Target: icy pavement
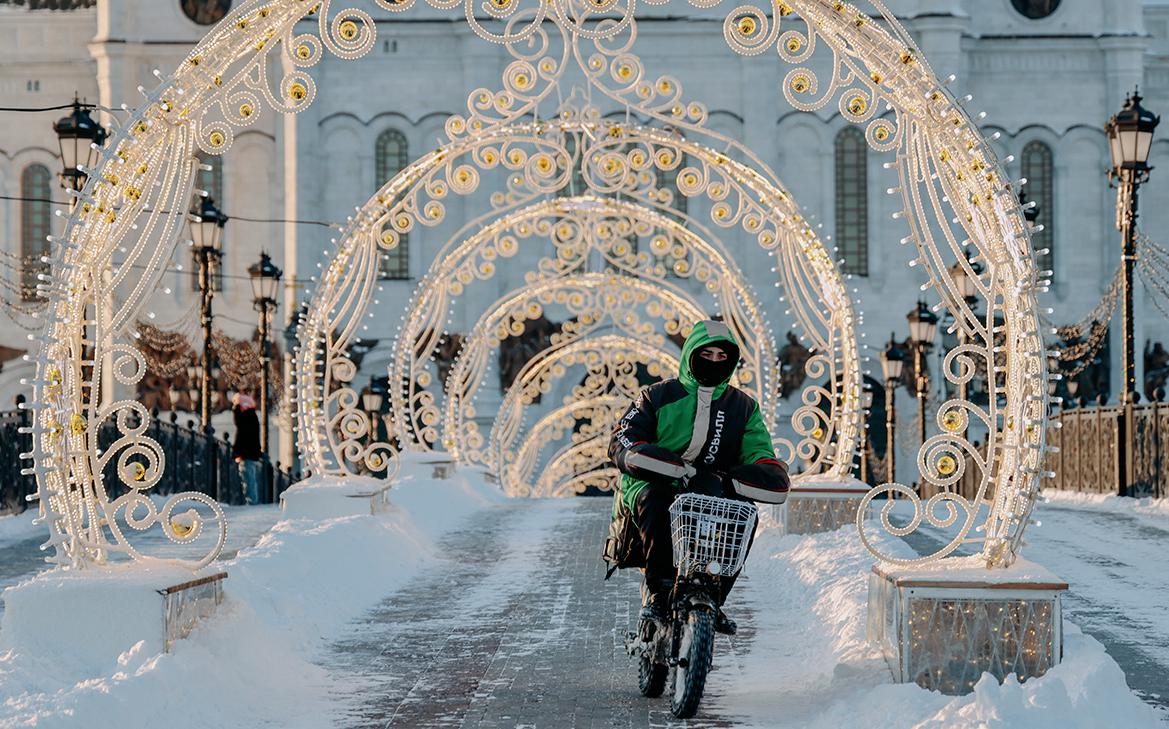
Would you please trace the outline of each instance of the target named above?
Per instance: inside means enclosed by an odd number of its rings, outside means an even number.
[[[677,727],[920,729],[1095,729],[1104,725],[1134,729],[1161,726],[1154,711],[1130,691],[1121,670],[1098,641],[1078,630],[1069,615],[1064,634],[1065,660],[1041,678],[1000,683],[986,676],[968,696],[952,697],[893,682],[882,655],[865,640],[866,579],[873,561],[850,527],[819,535],[787,536],[765,522],[728,608],[742,630],[733,641],[720,637],[701,715],[687,723],[671,719],[666,699],[645,699],[637,693],[634,664],[622,651],[623,633],[633,625],[638,602],[636,573],[603,582],[600,549],[609,518],[610,499],[506,500],[471,468],[436,482],[428,465],[406,463],[385,514],[281,520],[230,562],[226,603],[169,653],[143,647],[150,636],[118,636],[118,646],[87,640],[52,649],[54,631],[0,631],[0,729],[94,727],[201,729],[210,726],[289,729],[463,727],[467,729],[619,729]],[[48,616],[96,634],[120,611],[119,597],[106,594],[89,609],[58,612],[52,575],[34,580]],[[1128,549],[1121,536],[1089,533],[1081,524],[1065,529],[1099,545],[1052,545],[1066,562],[1031,555],[1076,582],[1079,554],[1088,548]],[[1132,603],[1129,617],[1155,626],[1157,592],[1146,597],[1117,594],[1117,604]],[[0,523],[0,549],[20,551],[31,533]],[[882,549],[909,556],[911,548],[893,537],[876,537]],[[1080,583],[1107,598],[1107,571]],[[1052,516],[1042,515],[1046,522],[1036,538],[1053,529]],[[1150,559],[1150,552],[1133,549],[1133,559]]]
[[[352,690],[340,697],[347,709],[341,727],[460,727],[483,729],[543,728],[570,729],[665,727],[671,724],[667,701],[643,699],[638,693],[636,666],[623,650],[623,637],[639,607],[638,579],[622,574],[605,583],[600,548],[608,527],[611,502],[606,497],[564,501],[514,502],[483,511],[471,526],[441,543],[444,560],[366,615],[334,649],[325,666]],[[720,637],[711,681],[736,668],[729,641]],[[708,709],[688,726],[733,726]],[[750,616],[740,611],[741,641],[750,639]]]
[[[463,729],[619,729],[677,727],[937,729],[1001,727],[1036,729],[1109,726],[1150,727],[1158,724],[1152,710],[1130,693],[1120,670],[1098,643],[1070,626],[1065,634],[1066,660],[1041,679],[1001,684],[986,676],[969,696],[949,697],[908,684],[894,684],[881,654],[865,640],[866,576],[873,562],[850,528],[813,536],[785,536],[772,527],[759,533],[744,575],[727,606],[742,630],[732,641],[721,637],[699,717],[685,723],[671,718],[666,698],[646,699],[637,694],[635,664],[622,652],[622,634],[632,626],[638,604],[637,575],[626,573],[605,584],[598,554],[610,514],[608,498],[550,502],[515,502],[480,512],[470,526],[441,542],[443,557],[353,624],[320,660],[334,681],[340,726],[346,729],[459,727]],[[883,546],[908,556],[910,548],[890,538]]]
[[[1069,590],[1063,600],[1064,617],[1101,642],[1124,671],[1128,685],[1147,702],[1164,712],[1169,712],[1169,571],[1164,568],[1169,552],[1169,514],[1145,508],[1137,500],[1116,498],[1103,501],[1083,500],[1056,493],[1037,507],[1036,516],[1041,524],[1026,531],[1024,553],[1028,559],[1047,567],[1069,583]],[[918,552],[934,551],[940,544],[940,532],[926,528],[906,539]],[[971,547],[959,551],[970,554]]]

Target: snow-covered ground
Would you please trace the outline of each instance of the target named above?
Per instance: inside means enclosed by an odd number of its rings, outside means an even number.
[[[0,517],[0,591],[35,573],[47,571],[51,566],[44,562],[45,553],[39,548],[48,538],[44,525],[32,524],[37,512],[35,507],[20,514]],[[226,541],[220,559],[223,563],[234,558],[240,550],[254,545],[280,519],[280,509],[274,505],[248,507],[223,505],[229,527]],[[148,554],[160,557],[183,557],[183,550],[166,539],[158,528],[135,537],[134,544]],[[3,613],[4,601],[0,596],[0,617]],[[112,555],[111,559],[118,561],[125,558],[119,555]],[[162,498],[156,501],[161,506]]]
[[[394,490],[391,511],[375,516],[349,516],[318,521],[306,519],[279,521],[254,545],[221,565],[228,571],[227,598],[219,612],[166,654],[145,650],[146,641],[124,645],[121,654],[93,655],[84,644],[73,646],[70,658],[21,651],[22,646],[39,645],[39,638],[0,628],[0,727],[200,727],[278,727],[320,729],[331,725],[331,677],[312,661],[320,647],[383,596],[393,591],[432,560],[434,540],[475,510],[502,498],[495,488],[465,472],[452,480],[431,482],[429,465],[407,464]],[[59,616],[62,621],[84,621],[95,633],[118,619],[119,605],[97,604]],[[47,600],[45,610],[61,609]]]
[[[835,533],[807,536],[785,536],[773,528],[758,536],[741,593],[735,599],[745,601],[755,614],[757,632],[750,650],[739,658],[739,672],[723,673],[711,688],[720,706],[731,715],[739,714],[742,727],[865,727],[929,729],[1151,727],[1161,725],[1156,713],[1127,688],[1124,674],[1099,643],[1066,620],[1064,631],[1064,662],[1042,677],[1021,683],[1011,678],[1001,685],[987,674],[968,696],[950,697],[909,684],[892,684],[889,670],[880,654],[865,641],[866,579],[873,561],[858,542],[854,528],[845,527]],[[914,553],[903,543],[883,537],[881,546],[910,557]]]
[[[595,591],[625,589],[631,597],[634,579],[628,574],[616,585],[554,577],[548,570],[576,571],[594,555],[564,557],[562,565],[543,560],[535,570],[535,555],[558,543],[552,535],[590,514],[588,523],[603,529],[605,499],[509,504],[505,511],[497,488],[465,469],[449,480],[430,479],[430,467],[410,460],[391,493],[392,509],[385,514],[277,521],[255,544],[223,563],[229,573],[227,602],[189,637],[162,654],[148,639],[99,654],[92,649],[102,641],[78,641],[68,657],[29,650],[46,639],[0,628],[0,727],[258,727],[325,729],[343,715],[342,697],[365,685],[336,664],[338,645],[343,649],[388,596],[442,594],[440,583],[452,560],[436,552],[436,544],[455,530],[482,530],[491,519],[507,519],[486,531],[497,543],[498,555],[485,574],[504,581],[491,590],[489,579],[472,578],[473,590],[460,589],[454,613],[482,617],[470,632],[498,628],[501,621],[486,618],[508,601],[498,598],[504,587],[509,595],[540,594],[540,589],[559,596],[539,609],[555,612],[570,603],[567,589],[582,591],[571,604],[588,606]],[[1065,620],[1065,662],[1040,679],[1000,684],[986,676],[968,697],[943,696],[914,686],[893,684],[887,665],[865,640],[866,577],[873,562],[857,540],[854,528],[813,536],[786,536],[766,526],[757,539],[743,580],[732,597],[731,611],[747,629],[733,640],[719,639],[706,710],[722,727],[1129,727],[1161,726],[1159,713],[1126,687],[1125,674],[1097,639],[1079,631],[1082,622],[1092,632],[1091,617],[1110,601],[1133,623],[1124,626],[1106,612],[1099,621],[1130,631],[1133,644],[1144,634],[1158,642],[1168,620],[1160,590],[1166,575],[1142,578],[1140,568],[1154,572],[1156,546],[1132,544],[1142,529],[1162,530],[1169,520],[1156,504],[1050,502],[1039,511],[1044,525],[1030,535],[1029,556],[1072,582]],[[84,630],[101,631],[119,618],[119,604],[97,604],[59,617]],[[537,627],[527,648],[510,654],[509,661],[539,660],[540,651],[558,644],[562,650],[569,636],[549,640],[547,623]],[[16,522],[0,520],[0,549],[40,536]],[[462,690],[487,698],[504,683],[460,675]],[[618,616],[618,628],[605,627],[599,644],[619,645],[628,606]],[[516,723],[550,729],[574,725],[564,721]],[[576,542],[598,548],[602,534],[589,532]],[[1084,555],[1108,555],[1118,563],[1110,568]],[[887,548],[909,553],[910,546],[882,537]],[[1148,646],[1151,656],[1165,659],[1169,651],[1157,644]],[[595,661],[597,672],[616,670],[611,663]],[[472,563],[455,567],[453,574],[480,569]],[[587,625],[614,625],[613,615]],[[262,514],[254,516],[253,532],[261,531]],[[62,608],[46,598],[45,613]],[[544,580],[535,592],[521,583]],[[46,574],[34,588],[60,578]],[[1161,545],[1169,544],[1169,533],[1156,535]],[[524,641],[511,634],[505,646]]]

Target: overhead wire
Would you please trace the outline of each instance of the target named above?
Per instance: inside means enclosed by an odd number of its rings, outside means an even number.
[[[338,223],[326,221],[307,219],[270,218],[258,218],[249,216],[233,215],[226,215],[227,221],[237,221],[266,224],[281,224],[292,223],[300,225],[314,225],[342,231],[344,226]],[[72,204],[67,201],[62,201],[49,198],[30,197],[6,195],[0,195],[0,200],[6,200],[18,202],[33,202],[46,203],[63,207],[68,207]],[[143,208],[141,212],[160,212],[169,215],[175,211],[161,210],[157,211],[151,208]]]

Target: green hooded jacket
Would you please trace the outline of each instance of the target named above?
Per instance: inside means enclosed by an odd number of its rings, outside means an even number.
[[[696,324],[684,343],[678,377],[657,383],[643,390],[621,419],[613,434],[609,450],[610,458],[619,464],[624,463],[623,454],[641,444],[653,444],[673,452],[698,469],[726,472],[738,465],[764,462],[780,465],[776,459],[771,436],[766,427],[758,404],[751,396],[729,384],[730,374],[714,388],[701,388],[691,370],[691,358],[697,350],[709,344],[722,344],[737,361],[740,348],[728,326],[718,321],[704,321]],[[635,515],[637,495],[649,485],[649,481],[631,475],[623,468],[619,499]]]

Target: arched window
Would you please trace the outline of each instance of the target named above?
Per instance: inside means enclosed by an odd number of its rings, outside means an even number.
[[[836,242],[840,257],[844,260],[843,273],[868,276],[868,230],[867,163],[868,147],[861,130],[849,125],[838,134],[835,141],[835,192]]]
[[[37,292],[38,274],[49,272],[49,265],[40,260],[42,256],[47,256],[50,250],[47,238],[50,234],[51,214],[52,175],[46,166],[39,164],[31,164],[23,170],[21,178],[21,249],[21,279],[20,283],[22,300],[33,301],[41,299]]]
[[[1047,249],[1048,252],[1036,257],[1039,269],[1054,270],[1054,204],[1053,153],[1048,145],[1039,141],[1032,141],[1024,146],[1021,156],[1021,175],[1029,181],[1023,190],[1026,201],[1033,201],[1037,204],[1038,216],[1035,223],[1044,226],[1042,230],[1032,236],[1032,245],[1034,250]]]
[[[376,140],[375,157],[376,187],[380,188],[409,164],[408,144],[404,133],[394,129],[390,129],[381,133]],[[384,279],[409,279],[409,249],[408,234],[401,234],[399,244],[391,251],[382,251],[380,277]]]
[[[204,153],[200,151],[195,153],[200,165],[196,172],[195,188],[206,191],[216,206],[222,210],[224,209],[223,156]],[[211,281],[212,289],[217,292],[222,292],[224,288],[223,267],[221,263],[212,266],[211,275]],[[195,253],[191,269],[192,273],[192,287],[194,291],[199,291],[199,269],[198,254]],[[197,198],[193,205],[197,207],[201,198]],[[226,227],[223,232],[226,238]],[[210,169],[203,169],[204,165]]]

